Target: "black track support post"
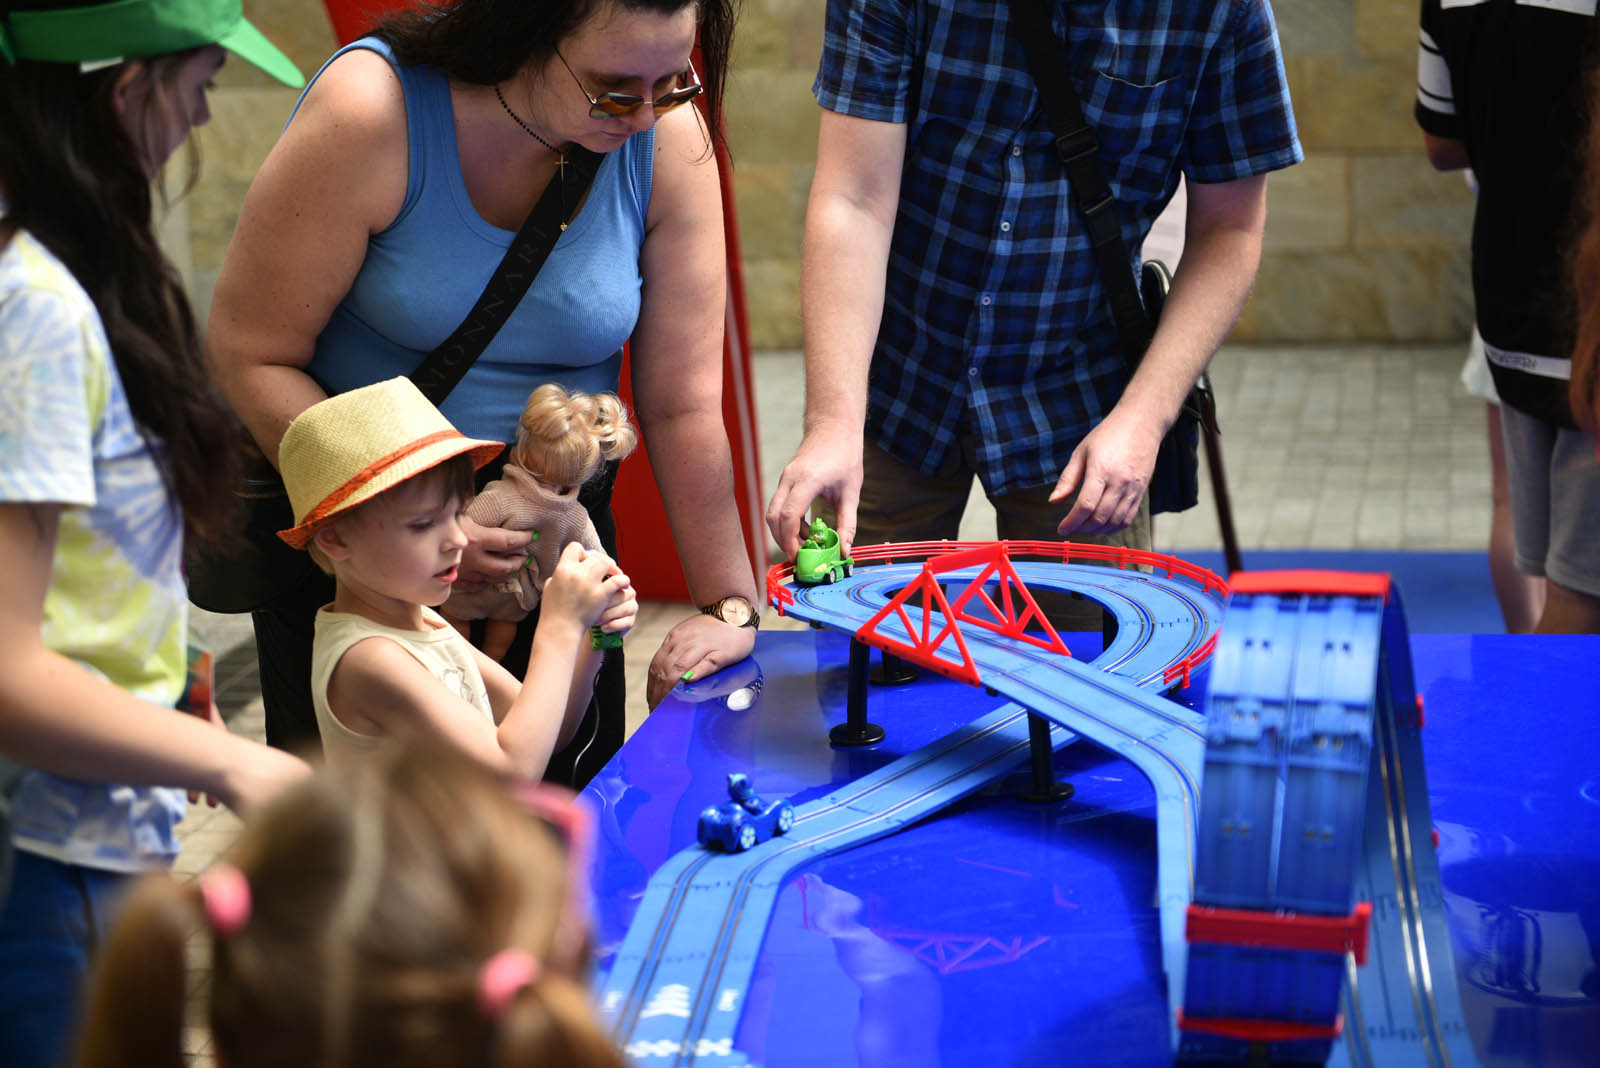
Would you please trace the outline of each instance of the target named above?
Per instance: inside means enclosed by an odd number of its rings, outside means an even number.
[[[1032,789],[1018,792],[1019,799],[1038,803],[1062,801],[1073,796],[1075,789],[1072,784],[1054,781],[1052,762],[1053,749],[1050,740],[1050,722],[1033,712],[1029,712],[1030,761],[1032,772]]]
[[[920,675],[919,670],[913,665],[905,661],[886,650],[881,650],[878,666],[871,671],[870,679],[873,684],[883,686],[895,686],[907,684],[916,680]]]
[[[856,639],[851,639],[847,683],[847,722],[831,728],[829,734],[831,743],[836,746],[851,747],[872,745],[881,742],[885,736],[883,728],[867,721],[867,689],[870,647]]]

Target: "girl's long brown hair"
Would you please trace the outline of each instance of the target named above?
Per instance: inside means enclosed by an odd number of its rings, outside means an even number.
[[[204,370],[195,320],[178,275],[157,244],[153,226],[153,195],[138,149],[117,117],[111,93],[120,66],[83,74],[76,65],[21,61],[13,66],[0,61],[0,187],[9,205],[0,224],[0,250],[23,228],[61,260],[93,302],[104,327],[132,413],[155,454],[192,534],[222,534],[232,514],[231,486],[242,455],[242,430]],[[170,80],[187,53],[146,61],[157,101],[166,100]],[[10,3],[0,0],[0,11],[66,6],[60,3]]]
[[[303,1064],[334,1068],[381,1065],[403,1068],[521,1068],[538,1063],[588,1068],[623,1068],[623,1061],[595,1019],[583,973],[587,963],[551,960],[559,926],[582,922],[567,913],[567,853],[552,828],[517,804],[501,779],[455,755],[395,748],[353,777],[320,773],[259,813],[245,829],[232,858],[248,880],[252,902],[248,922],[230,935],[200,934],[199,945],[211,947],[208,1017],[220,1062],[234,1068]],[[187,940],[204,930],[202,898],[194,885],[156,874],[145,877],[128,899],[94,972],[78,1068],[182,1068]],[[476,1000],[482,963],[507,947],[525,950],[544,967],[495,1019],[487,1017]]]

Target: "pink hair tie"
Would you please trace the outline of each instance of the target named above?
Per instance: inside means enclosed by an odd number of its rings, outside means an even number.
[[[517,994],[536,980],[540,971],[539,963],[527,951],[519,949],[505,949],[491,957],[480,967],[477,988],[479,1006],[486,1016],[497,1019]]]
[[[200,887],[207,923],[216,936],[228,936],[240,930],[249,919],[252,905],[250,888],[245,876],[235,865],[220,861],[200,878]]]

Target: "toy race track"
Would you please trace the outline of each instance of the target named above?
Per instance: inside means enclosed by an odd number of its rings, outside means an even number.
[[[866,548],[822,585],[795,586],[785,565],[769,573],[768,598],[787,614],[854,635],[852,675],[863,675],[868,644],[1011,702],[824,796],[797,806],[791,831],[732,856],[695,847],[674,854],[653,874],[601,991],[601,1008],[629,1056],[642,1065],[739,1065],[753,1063],[734,1046],[756,962],[779,893],[806,864],[890,834],[960,801],[1022,765],[1033,742],[1059,748],[1083,737],[1129,761],[1155,788],[1160,957],[1169,999],[1170,1045],[1182,1059],[1243,1063],[1252,1058],[1340,1064],[1473,1064],[1448,958],[1417,735],[1419,723],[1399,602],[1381,577],[1253,576],[1229,606],[1229,626],[1218,634],[1228,587],[1217,576],[1166,556],[1060,543],[940,543]],[[1036,607],[1033,590],[1065,591],[1098,601],[1116,622],[1115,635],[1091,664],[1074,660]],[[1207,717],[1160,695],[1187,682],[1217,646]]]

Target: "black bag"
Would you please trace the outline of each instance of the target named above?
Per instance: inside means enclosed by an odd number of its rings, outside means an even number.
[[[189,598],[199,608],[218,613],[250,613],[298,589],[319,571],[307,552],[289,547],[276,534],[295,525],[293,511],[280,475],[265,458],[258,458],[235,493],[244,512],[240,533],[229,544],[203,543],[188,547],[185,559]],[[422,393],[439,406],[498,332],[522,298],[566,225],[566,203],[580,204],[602,158],[578,145],[567,150],[564,167],[572,171],[572,189],[566,188],[564,176],[552,181],[528,216],[470,312],[453,333],[423,360],[410,376]]]
[[[1218,433],[1214,395],[1208,375],[1203,372],[1161,445],[1147,492],[1152,514],[1183,511],[1197,504],[1199,491],[1198,466],[1198,449],[1202,430]],[[1141,300],[1151,321],[1157,321],[1171,283],[1170,273],[1161,261],[1147,261],[1142,267],[1140,285]]]
[[[278,597],[294,591],[319,572],[310,555],[283,542],[276,532],[295,526],[294,515],[282,479],[270,463],[258,455],[235,491],[242,520],[236,537],[230,543],[202,542],[186,548],[185,564],[190,602],[213,613],[241,613],[254,611]]]
[[[1037,0],[1011,0],[1010,8],[1070,185],[1096,258],[1130,376],[1148,346],[1171,280],[1169,271],[1158,260],[1145,264],[1136,286],[1114,199],[1098,157],[1099,142],[1085,119],[1062,57],[1052,46],[1055,41],[1045,9]],[[1214,399],[1208,378],[1202,374],[1161,445],[1146,494],[1152,514],[1187,510],[1198,502],[1198,446],[1202,427],[1217,433]]]

